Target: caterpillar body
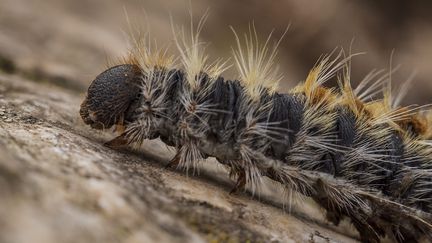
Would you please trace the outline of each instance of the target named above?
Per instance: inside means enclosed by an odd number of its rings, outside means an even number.
[[[358,231],[363,242],[379,242],[384,236],[399,242],[432,241],[432,148],[428,142],[430,131],[427,114],[416,108],[399,106],[400,96],[393,97],[388,89],[381,100],[369,100],[389,75],[379,76],[379,72],[371,73],[354,89],[350,85],[349,64],[351,56],[345,57],[341,51],[333,60],[330,54],[321,59],[304,81],[286,94],[276,92],[277,82],[282,78],[272,69],[278,43],[271,49],[267,42],[260,44],[255,32],[245,38],[246,48],[242,48],[242,41],[236,36],[238,49],[233,51],[235,63],[240,73],[239,80],[225,80],[221,75],[226,65],[220,61],[209,64],[198,35],[202,26],[201,22],[195,34],[188,40],[183,36],[180,40],[175,37],[182,64],[180,68],[174,65],[173,58],[162,50],[152,51],[148,43],[137,40],[129,58],[122,64],[114,66],[97,76],[90,86],[86,97],[81,106],[80,114],[85,123],[96,129],[108,128],[114,125],[121,135],[106,144],[114,147],[127,144],[140,144],[146,139],[160,138],[166,144],[177,148],[177,153],[169,165],[195,169],[198,163],[209,157],[214,157],[230,169],[230,174],[238,178],[234,190],[242,189],[246,184],[255,187],[264,175],[290,189],[312,198],[326,210],[328,220],[336,224],[347,216]],[[339,74],[340,89],[326,88],[322,84]]]

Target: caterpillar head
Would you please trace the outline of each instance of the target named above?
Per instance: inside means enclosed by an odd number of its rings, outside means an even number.
[[[130,115],[131,111],[135,109],[137,104],[137,100],[140,95],[140,88],[139,86],[142,75],[137,65],[125,64],[112,67],[98,75],[89,87],[86,98],[81,105],[80,114],[85,123],[96,129],[104,129],[109,128],[115,124],[120,124],[131,119]]]

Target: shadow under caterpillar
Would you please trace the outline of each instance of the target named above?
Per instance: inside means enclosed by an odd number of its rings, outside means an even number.
[[[113,147],[129,144],[140,144],[146,139],[160,138],[166,144],[177,148],[177,153],[169,165],[195,169],[198,163],[208,157],[214,157],[229,168],[237,180],[234,191],[241,189],[247,184],[254,188],[264,175],[290,189],[312,198],[327,211],[327,219],[337,225],[343,217],[348,217],[359,232],[363,242],[378,242],[385,236],[397,242],[416,242],[432,239],[432,148],[428,141],[430,134],[430,125],[427,114],[416,108],[399,106],[399,97],[392,97],[390,91],[385,92],[383,100],[368,100],[389,76],[372,73],[355,89],[350,86],[349,63],[351,56],[344,57],[342,52],[333,59],[326,55],[310,72],[306,80],[286,94],[276,92],[277,81],[281,78],[272,70],[277,43],[273,49],[268,47],[268,40],[261,45],[253,32],[246,40],[246,49],[242,48],[240,39],[236,36],[238,50],[234,51],[234,59],[240,74],[240,80],[226,80],[220,76],[224,69],[224,63],[218,62],[209,64],[198,39],[200,24],[191,39],[176,39],[182,62],[182,69],[173,65],[172,58],[163,51],[152,52],[148,46],[138,41],[128,60],[123,64],[112,67],[97,76],[90,86],[86,98],[81,106],[80,114],[85,123],[96,129],[109,128],[115,124],[121,135],[106,144]],[[340,90],[322,87],[324,83],[341,71]]]

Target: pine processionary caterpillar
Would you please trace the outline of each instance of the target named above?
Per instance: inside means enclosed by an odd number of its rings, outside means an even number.
[[[90,86],[85,100],[81,106],[80,114],[85,123],[96,129],[109,128],[115,124],[121,135],[106,144],[113,147],[128,144],[139,144],[146,139],[160,138],[166,144],[177,148],[177,153],[169,165],[195,169],[198,163],[208,157],[214,157],[229,168],[232,174],[238,178],[233,192],[247,185],[256,186],[264,176],[313,199],[326,210],[328,219],[337,225],[344,216],[350,218],[364,242],[379,242],[384,235],[397,242],[416,242],[432,239],[432,148],[428,140],[431,133],[428,113],[421,111],[420,107],[400,107],[399,103],[403,92],[393,98],[390,89],[386,89],[382,100],[370,100],[391,75],[372,71],[356,88],[352,88],[350,82],[350,56],[345,57],[342,51],[337,55],[324,56],[310,72],[306,79],[285,95],[276,91],[278,82],[281,78],[273,67],[278,42],[273,48],[269,44],[269,39],[260,44],[253,28],[243,42],[235,33],[237,49],[233,50],[234,62],[240,74],[239,80],[226,80],[220,76],[227,65],[220,61],[209,63],[199,36],[204,17],[192,35],[187,37],[184,32],[174,33],[182,65],[174,65],[174,59],[164,50],[153,50],[148,42],[134,39],[135,47],[125,63],[111,67],[96,77]],[[338,74],[340,89],[326,88],[322,85]]]

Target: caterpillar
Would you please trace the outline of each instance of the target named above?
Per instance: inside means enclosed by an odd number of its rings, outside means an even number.
[[[253,188],[260,184],[263,177],[267,177],[289,189],[311,198],[325,210],[327,219],[336,225],[344,218],[349,218],[364,242],[379,242],[386,237],[397,242],[411,242],[432,241],[432,152],[430,115],[420,107],[399,105],[406,88],[394,96],[388,81],[392,73],[371,72],[356,88],[352,87],[350,77],[350,61],[353,55],[345,55],[343,51],[323,56],[311,70],[305,80],[287,93],[277,93],[277,85],[282,78],[274,67],[279,41],[270,46],[271,33],[265,42],[260,42],[253,27],[243,41],[234,30],[236,47],[233,51],[233,62],[239,72],[239,78],[235,80],[224,79],[221,75],[229,65],[221,60],[209,63],[204,43],[200,41],[199,34],[205,21],[204,17],[196,27],[191,24],[191,35],[173,28],[175,43],[179,53],[178,60],[169,54],[167,49],[153,49],[148,38],[138,39],[133,38],[134,46],[125,61],[106,70],[97,76],[90,85],[85,99],[81,105],[80,114],[84,122],[95,129],[106,129],[114,126],[119,135],[105,144],[111,147],[136,144],[141,145],[144,140],[157,138],[178,151],[168,166],[194,169],[208,157],[213,157],[229,169],[236,181],[233,193],[248,185]],[[323,87],[327,80],[338,79],[338,88]],[[380,90],[384,90],[382,99],[373,98]]]

